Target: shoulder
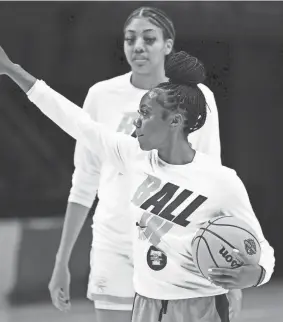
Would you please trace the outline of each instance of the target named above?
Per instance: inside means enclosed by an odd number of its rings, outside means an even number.
[[[200,83],[198,86],[204,95],[206,100],[206,102],[210,109],[211,108],[216,107],[215,97],[213,92],[212,92],[210,88],[205,85]]]
[[[206,97],[206,95],[209,96],[213,96],[214,98],[214,95],[210,88],[207,86],[201,83],[200,83],[196,86],[198,86]]]
[[[203,169],[207,169],[202,171],[206,171],[211,174],[219,181],[228,186],[231,184],[233,184],[239,180],[240,180],[235,170],[231,168],[227,167],[223,165],[217,160],[213,157],[207,154],[197,151],[197,153],[196,158],[197,156],[196,163]]]
[[[248,194],[244,184],[240,177],[238,176],[237,172],[233,169],[222,165],[210,156],[203,153],[198,152],[196,162],[200,168],[202,173],[208,180],[212,182],[215,187],[215,189],[219,190],[219,193],[224,194],[229,200],[234,199],[232,200],[246,199],[248,198]]]
[[[95,119],[97,119],[97,111],[106,107],[104,106],[111,106],[116,103],[117,100],[120,96],[128,94],[130,86],[130,81],[131,73],[127,73],[113,78],[101,81],[91,86],[89,90],[85,99],[83,108],[87,112]]]
[[[227,195],[229,195],[234,198],[238,198],[241,196],[246,196],[247,192],[245,186],[243,182],[235,170],[231,168],[221,165],[221,169],[219,173],[221,176],[222,185],[225,187]]]
[[[131,73],[125,73],[127,74],[120,75],[113,78],[112,78],[98,82],[91,86],[89,90],[89,94],[94,94],[106,92],[111,91],[114,87],[116,91],[118,88],[123,88],[130,83],[130,79]]]

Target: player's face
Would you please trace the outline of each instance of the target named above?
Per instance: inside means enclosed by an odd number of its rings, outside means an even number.
[[[164,118],[164,114],[165,110],[156,100],[156,94],[151,92],[145,95],[142,99],[139,108],[139,118],[135,121],[136,131],[137,136],[140,146],[142,150],[149,151],[153,149],[160,149],[168,147],[172,133],[170,123],[171,125],[172,120],[171,116]]]
[[[164,40],[162,29],[149,22],[146,18],[134,18],[126,28],[124,35],[124,50],[127,60],[133,71],[139,74],[151,74],[160,68],[164,69],[164,64],[165,56],[171,52],[173,44],[172,39]]]

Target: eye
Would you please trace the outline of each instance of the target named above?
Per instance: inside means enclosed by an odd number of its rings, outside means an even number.
[[[144,41],[148,44],[153,44],[155,42],[156,38],[152,37],[144,37]]]
[[[148,115],[148,111],[144,110],[138,110],[138,114],[144,117],[146,117]]]
[[[135,38],[131,37],[125,37],[124,39],[125,43],[126,41],[128,45],[132,45],[135,41]]]

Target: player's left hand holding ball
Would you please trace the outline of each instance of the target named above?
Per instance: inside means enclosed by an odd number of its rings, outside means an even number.
[[[239,267],[235,268],[221,268],[211,267],[208,271],[208,275],[211,282],[218,286],[220,286],[226,289],[242,289],[252,287],[257,285],[261,282],[264,277],[265,272],[263,268],[257,264],[252,265],[243,265]],[[244,257],[238,250],[234,250],[237,257],[241,258],[242,262],[246,262]]]

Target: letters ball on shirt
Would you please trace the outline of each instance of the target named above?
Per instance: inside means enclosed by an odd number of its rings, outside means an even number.
[[[200,273],[206,278],[208,277],[208,269],[211,267],[234,268],[247,264],[258,264],[260,258],[261,248],[256,235],[248,224],[243,221],[231,216],[221,216],[208,221],[198,230],[192,241],[192,254],[194,262]],[[238,249],[242,255],[240,258],[232,249]]]

